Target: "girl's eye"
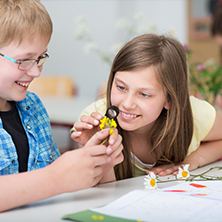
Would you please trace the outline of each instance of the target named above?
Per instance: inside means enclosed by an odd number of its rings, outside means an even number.
[[[117,84],[117,88],[122,91],[125,90],[125,87],[118,85]]]
[[[144,98],[150,97],[150,95],[145,93],[141,93],[141,96]]]

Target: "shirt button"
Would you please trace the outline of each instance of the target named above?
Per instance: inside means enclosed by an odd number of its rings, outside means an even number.
[[[31,128],[31,127],[27,125],[26,127],[29,131]]]
[[[14,158],[13,160],[11,160],[12,163],[16,163],[15,162]]]
[[[50,159],[52,160],[52,155],[50,155]]]
[[[30,106],[28,106],[27,105],[26,110],[30,110]]]
[[[33,159],[34,163],[36,159],[34,157]]]

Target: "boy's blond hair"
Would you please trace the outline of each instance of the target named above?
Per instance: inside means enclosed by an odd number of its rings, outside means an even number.
[[[48,13],[44,7],[39,0],[0,0],[0,47],[6,46],[15,40],[20,44],[24,38],[29,37],[30,41],[32,41],[33,37],[37,34],[41,35],[44,38],[49,41],[51,37],[53,28],[51,19]]]

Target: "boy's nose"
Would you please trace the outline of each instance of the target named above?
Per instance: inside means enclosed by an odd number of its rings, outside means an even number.
[[[42,70],[42,66],[39,67],[36,62],[35,62],[34,66],[30,69],[27,71],[27,75],[31,76],[36,78],[40,76]]]

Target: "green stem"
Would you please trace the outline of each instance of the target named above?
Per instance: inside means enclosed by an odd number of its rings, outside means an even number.
[[[173,179],[171,180],[161,181],[157,181],[157,183],[173,182],[176,181],[188,181],[193,182],[188,179],[184,180],[185,179]],[[196,179],[193,181],[198,181],[213,180],[221,180],[222,178],[218,178],[220,177],[216,178],[204,179]]]
[[[193,181],[195,179],[195,182],[196,181],[211,180],[222,180],[222,177],[204,175],[207,173],[213,170],[214,169],[216,169],[221,170],[222,168],[222,167],[219,167],[215,166],[217,167],[213,167],[206,171],[200,174],[195,175],[191,174],[190,173],[190,177],[184,180],[185,179],[178,179],[176,174],[175,177],[177,179],[171,179],[164,181],[162,181],[157,178],[158,181],[156,182],[161,183],[166,182],[181,181]],[[196,179],[195,178],[199,177],[200,177],[200,179]]]
[[[108,140],[109,136],[100,144],[102,145]]]

